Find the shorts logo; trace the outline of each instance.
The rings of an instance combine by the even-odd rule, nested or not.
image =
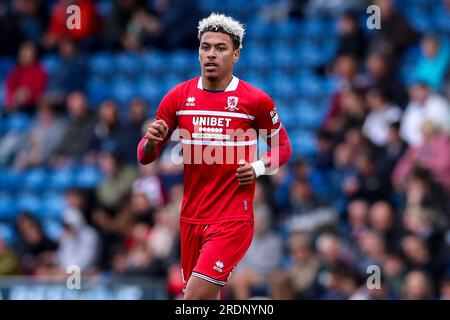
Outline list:
[[[195,106],[195,97],[188,97],[186,101],[187,101],[186,104],[186,106]]]
[[[238,101],[238,97],[233,96],[229,96],[228,99],[228,103],[227,101],[228,106],[224,108],[227,110],[233,111],[235,110],[239,110],[238,105],[237,107]]]
[[[212,268],[215,270],[222,273],[223,271],[224,264],[219,259],[217,262],[216,260],[215,266]]]

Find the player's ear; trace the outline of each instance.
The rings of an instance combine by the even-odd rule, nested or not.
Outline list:
[[[239,60],[240,54],[240,49],[237,49],[233,51],[233,64],[235,63]]]

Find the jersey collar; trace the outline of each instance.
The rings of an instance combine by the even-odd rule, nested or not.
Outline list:
[[[238,78],[235,76],[234,75],[231,81],[224,91],[225,92],[231,91],[235,91],[237,89],[239,82],[239,78]],[[202,79],[202,78],[200,75],[197,86],[199,90],[200,89],[203,90]]]

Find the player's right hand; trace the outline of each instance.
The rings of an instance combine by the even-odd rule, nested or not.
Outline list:
[[[156,120],[150,124],[145,136],[149,142],[153,142],[155,144],[162,142],[167,135],[169,130],[168,126],[164,120]]]

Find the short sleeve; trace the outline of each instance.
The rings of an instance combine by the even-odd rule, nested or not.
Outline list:
[[[276,109],[274,102],[265,92],[261,92],[258,102],[257,111],[257,116],[255,119],[255,128],[259,131],[260,135],[269,138],[271,138],[278,134],[281,129],[282,125],[278,115]]]

